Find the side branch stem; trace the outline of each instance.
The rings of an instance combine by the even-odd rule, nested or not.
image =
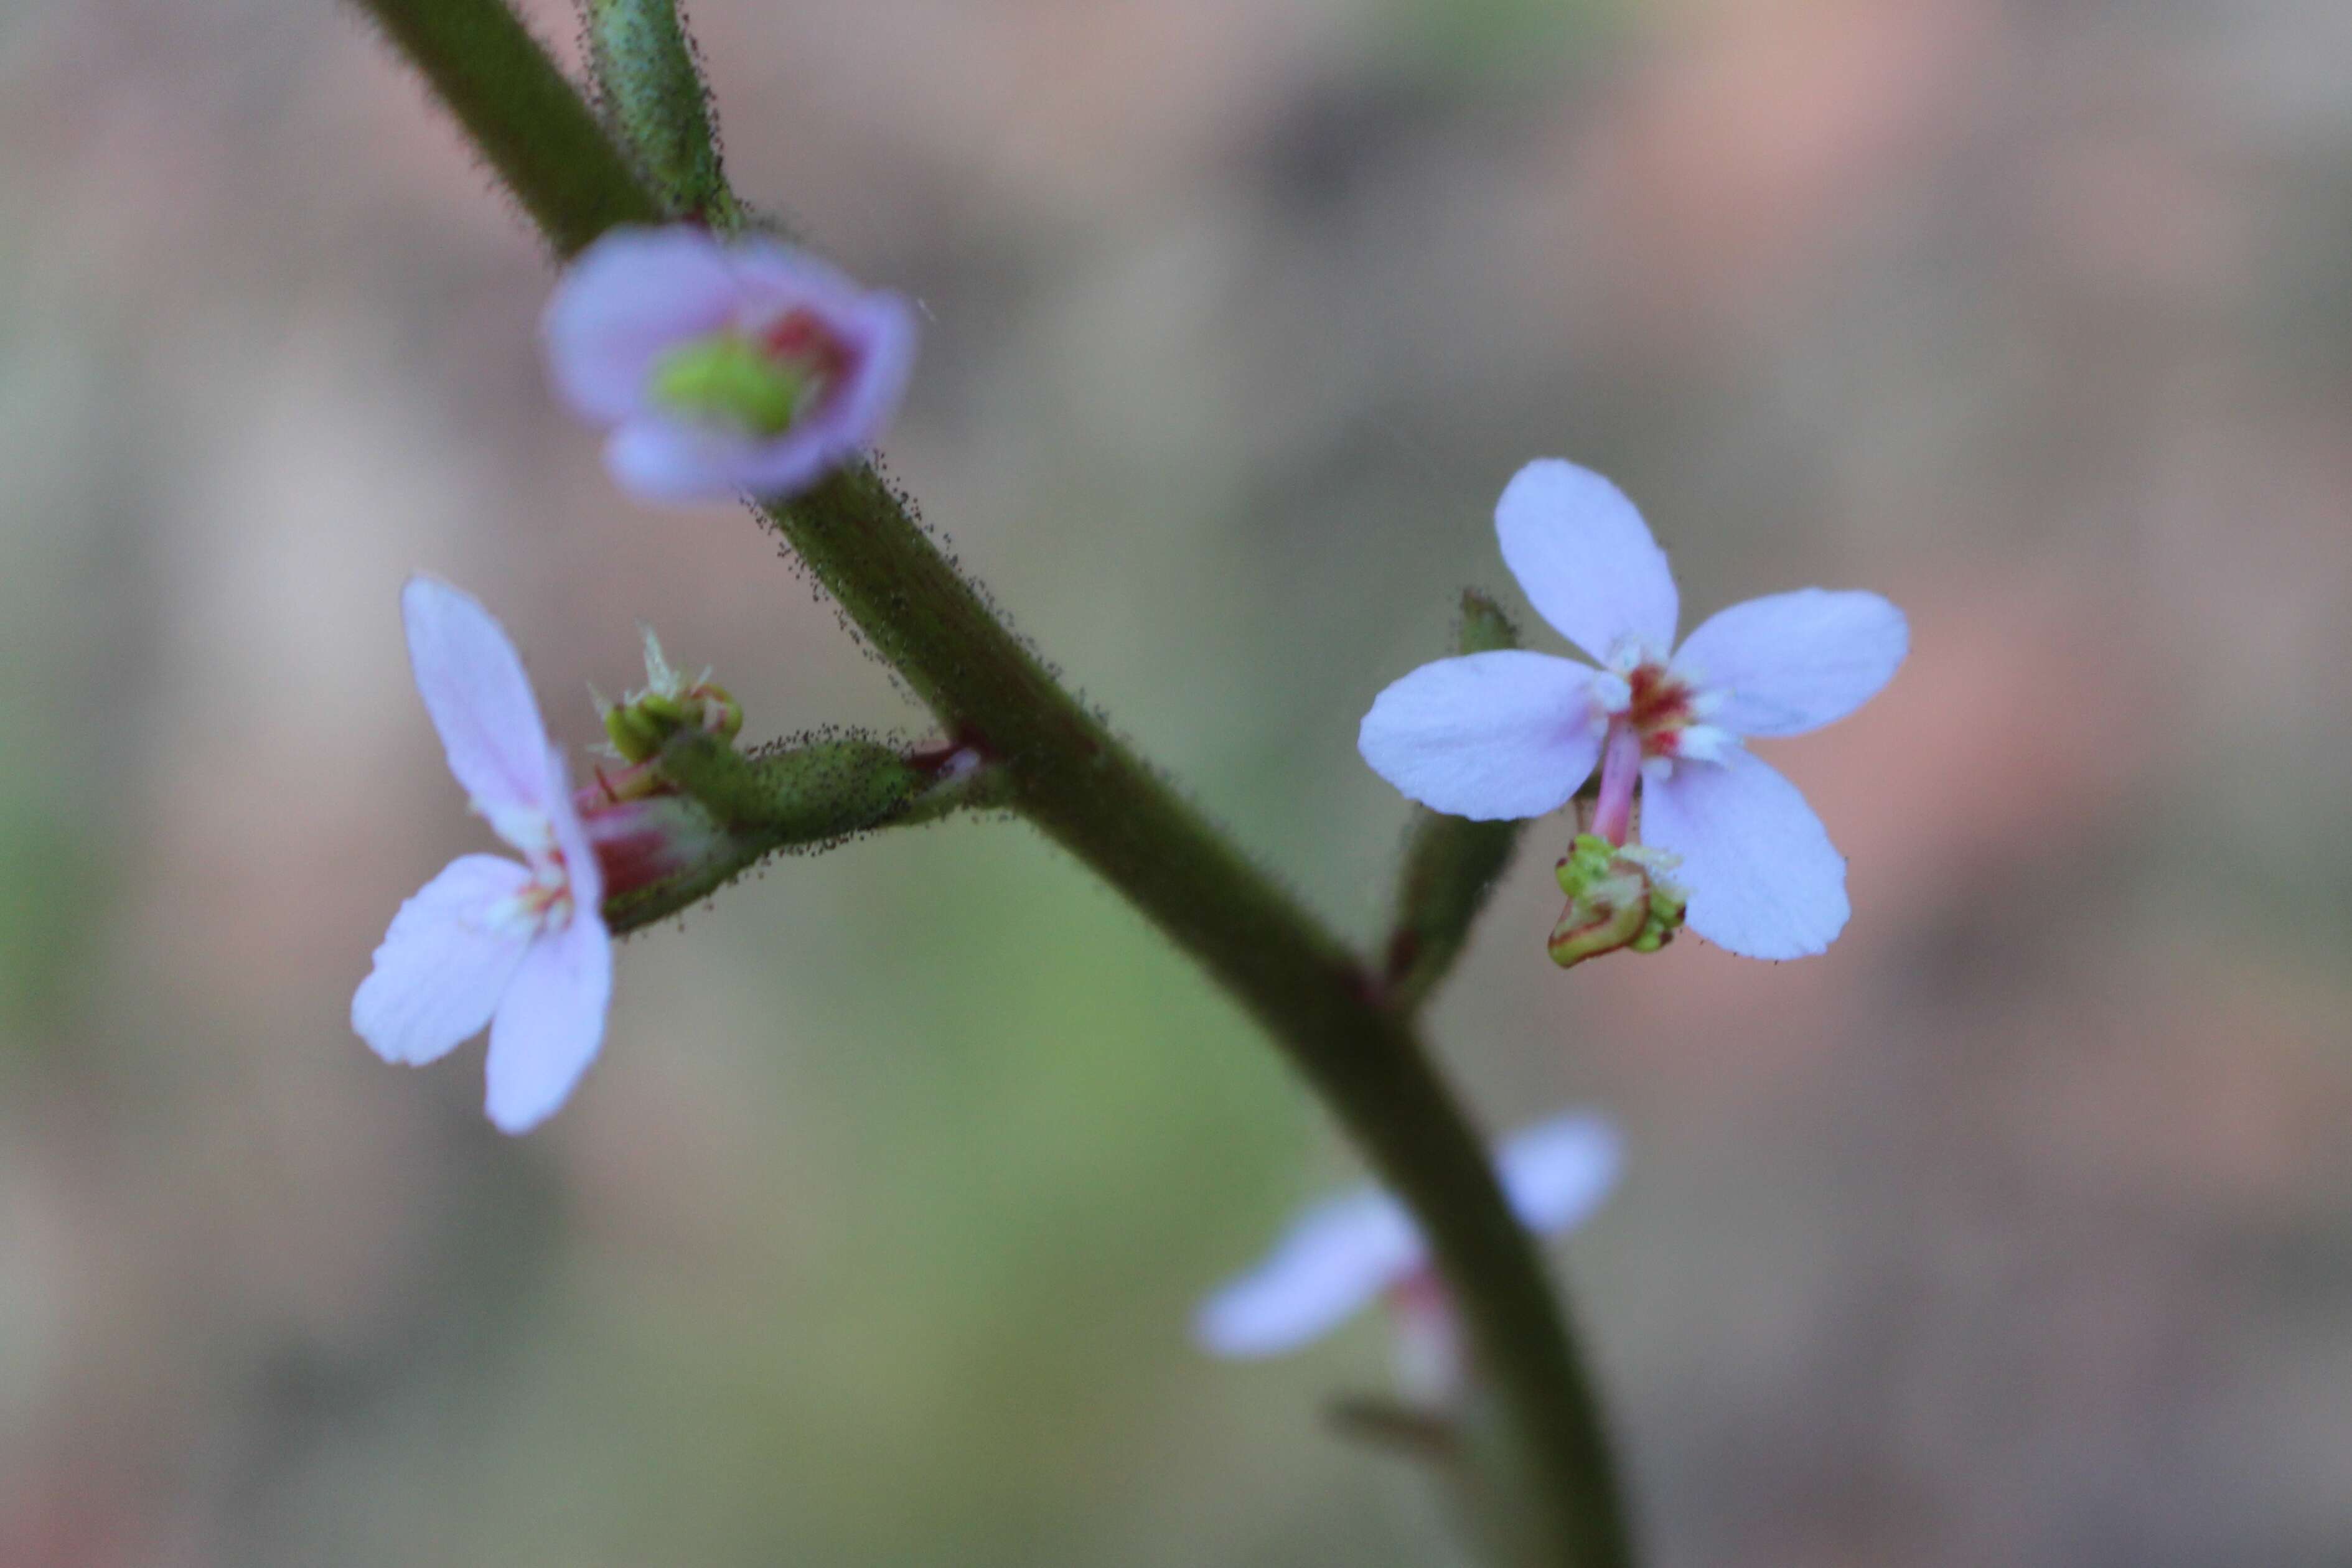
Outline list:
[[[1381,1004],[1376,984],[1355,956],[1241,853],[1057,682],[924,534],[905,504],[873,471],[859,466],[765,514],[863,633],[957,737],[977,744],[1009,779],[1010,803],[1121,891],[1247,1006],[1338,1114],[1384,1180],[1413,1211],[1458,1299],[1528,1482],[1517,1502],[1541,1562],[1569,1568],[1623,1568],[1632,1556],[1600,1412],[1530,1239],[1512,1217],[1480,1139],[1404,1019]],[[583,105],[499,0],[362,0],[426,76],[562,253],[576,251],[610,224],[651,218],[656,208]],[[550,78],[572,99],[569,111],[550,102]]]

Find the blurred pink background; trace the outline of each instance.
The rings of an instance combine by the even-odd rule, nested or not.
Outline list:
[[[1808,581],[1880,588],[1912,611],[1916,652],[1893,688],[1852,721],[1765,753],[1804,785],[1851,861],[1855,922],[1826,958],[1764,967],[1685,944],[1560,975],[1543,960],[1562,824],[1540,824],[1434,1019],[1444,1055],[1496,1127],[1587,1102],[1622,1116],[1633,1161],[1622,1197],[1559,1254],[1618,1414],[1653,1561],[1678,1564],[2314,1564],[2352,1552],[2352,11],[2330,0],[871,0],[696,6],[738,183],[860,275],[924,301],[926,359],[889,459],[1031,637],[1247,843],[1358,938],[1377,932],[1404,806],[1356,760],[1353,727],[1379,686],[1441,649],[1460,586],[1506,590],[1489,510],[1525,457],[1570,455],[1620,480],[1674,555],[1690,613]],[[744,696],[755,735],[835,721],[919,731],[921,717],[742,515],[634,507],[544,392],[532,333],[550,273],[532,238],[406,73],[347,8],[93,0],[0,14],[0,696],[12,736],[0,810],[0,1564],[1402,1563],[1452,1561],[1442,1510],[1408,1470],[1331,1437],[1320,1402],[1384,1376],[1376,1322],[1276,1366],[1209,1364],[1184,1337],[1192,1301],[1352,1163],[1244,1020],[1114,900],[1024,829],[960,823],[792,861],[625,949],[606,1056],[554,1124],[517,1143],[481,1122],[478,1048],[421,1072],[383,1067],[347,1032],[347,998],[396,903],[453,852],[481,846],[407,681],[395,596],[412,569],[467,585],[514,630],[560,734],[595,738],[584,688],[630,683],[639,620]]]

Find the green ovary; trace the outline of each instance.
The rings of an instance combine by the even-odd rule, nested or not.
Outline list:
[[[760,345],[733,334],[720,334],[683,344],[664,355],[653,368],[651,396],[665,408],[701,423],[721,424],[761,438],[780,434],[791,427],[816,389],[816,379],[801,368],[764,351]]]
[[[1559,883],[1570,901],[1547,946],[1554,961],[1565,968],[1610,951],[1654,952],[1669,943],[1684,923],[1687,894],[1664,878],[1664,872],[1675,863],[1675,858],[1638,845],[1613,846],[1599,835],[1580,833],[1556,869]]]

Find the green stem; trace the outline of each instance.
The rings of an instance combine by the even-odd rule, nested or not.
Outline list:
[[[1239,852],[1047,671],[925,535],[906,504],[869,468],[843,470],[806,497],[764,511],[856,626],[959,739],[980,748],[1003,769],[1012,804],[1131,899],[1250,1009],[1336,1112],[1385,1181],[1414,1212],[1458,1298],[1495,1396],[1531,1479],[1519,1500],[1542,1562],[1580,1568],[1622,1568],[1632,1557],[1601,1414],[1530,1239],[1512,1217],[1481,1141],[1404,1019],[1380,1003],[1376,983],[1349,950]],[[569,149],[541,148],[510,158],[497,150],[532,142],[548,114],[536,96],[496,88],[530,74],[475,69],[440,47],[410,53],[562,250],[575,250],[604,225],[652,204],[599,134],[602,159],[568,166]],[[457,12],[504,12],[500,0],[362,0],[404,47],[419,32],[444,42],[467,31],[447,25]],[[509,19],[474,30],[530,41]],[[415,13],[441,19],[420,30]]]
[[[669,0],[583,0],[583,12],[591,65],[606,117],[649,186],[677,215],[698,218],[724,232],[739,228],[744,217],[724,176],[709,107],[709,96],[677,10]]]
[[[768,515],[861,630],[938,713],[1006,766],[1016,807],[1129,897],[1250,1008],[1340,1116],[1382,1177],[1415,1213],[1461,1302],[1485,1364],[1538,1479],[1524,1501],[1550,1552],[1540,1561],[1593,1568],[1629,1563],[1632,1555],[1599,1408],[1529,1238],[1511,1215],[1482,1144],[1403,1018],[1380,1004],[1374,981],[1351,953],[1251,863],[1052,677],[915,525],[903,504],[869,469],[851,469]]]

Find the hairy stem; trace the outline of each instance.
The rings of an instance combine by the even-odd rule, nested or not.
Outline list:
[[[725,178],[710,112],[709,94],[672,0],[582,0],[591,64],[605,116],[652,191],[676,215],[698,218],[724,232],[740,227],[743,215]]]
[[[1403,1018],[1381,1005],[1374,979],[1350,952],[1244,856],[1052,676],[919,527],[906,504],[871,469],[844,470],[806,497],[763,511],[857,627],[953,733],[1003,769],[1011,804],[1120,890],[1249,1008],[1338,1114],[1383,1178],[1413,1210],[1457,1296],[1528,1482],[1515,1500],[1539,1562],[1585,1568],[1619,1568],[1632,1558],[1599,1408],[1530,1239],[1510,1214],[1481,1141]],[[516,52],[538,48],[499,0],[361,0],[419,67],[562,253],[575,252],[610,224],[647,218],[656,206],[574,95],[568,112],[550,105],[547,82],[562,83],[551,62],[522,66]]]
[[[915,524],[903,505],[870,469],[844,471],[801,500],[766,509],[803,559],[942,720],[983,745],[1008,770],[1013,805],[1136,903],[1253,1010],[1339,1114],[1387,1183],[1413,1209],[1460,1298],[1481,1356],[1539,1478],[1522,1504],[1540,1521],[1535,1532],[1554,1549],[1541,1561],[1602,1568],[1631,1561],[1600,1412],[1528,1238],[1509,1213],[1482,1144],[1403,1018],[1381,1004],[1375,981],[1350,952],[1251,863],[1042,667]]]

